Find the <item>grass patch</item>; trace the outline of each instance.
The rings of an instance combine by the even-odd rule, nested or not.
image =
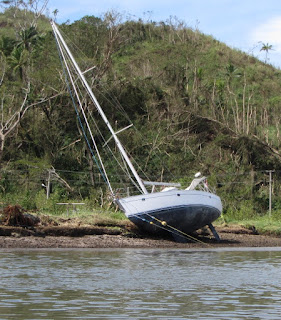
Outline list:
[[[271,235],[281,236],[281,212],[273,212],[270,217],[268,213],[264,215],[247,216],[243,217],[242,215],[231,217],[222,215],[216,222],[215,224],[218,226],[224,225],[229,226],[233,225],[242,227],[246,228],[250,230],[256,230],[258,234]]]
[[[76,210],[71,209],[66,210],[59,215],[55,211],[54,213],[50,212],[37,212],[36,214],[44,224],[44,220],[48,225],[48,221],[52,221],[56,224],[61,224],[66,223],[64,224],[83,225],[91,225],[109,227],[116,227],[128,225],[129,221],[125,214],[120,211],[116,211],[93,209],[94,210],[77,208]]]

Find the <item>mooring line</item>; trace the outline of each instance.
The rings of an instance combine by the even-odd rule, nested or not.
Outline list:
[[[161,225],[156,224],[151,221],[145,219],[138,216],[135,216],[142,220],[150,224],[152,224],[159,228],[176,235],[181,236],[196,243],[199,243],[210,247],[212,246],[208,244],[176,228],[166,223],[168,222],[164,221],[163,221],[147,213],[145,213],[147,216],[155,220],[161,224]],[[166,229],[169,228],[173,230]],[[174,230],[176,231],[173,231]]]

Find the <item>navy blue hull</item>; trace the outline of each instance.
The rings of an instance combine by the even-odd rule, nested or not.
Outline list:
[[[135,215],[127,217],[142,230],[149,233],[154,234],[161,234],[173,231],[176,231],[168,226],[170,226],[183,232],[188,234],[210,224],[220,216],[220,211],[214,207],[210,207],[199,205],[197,206],[184,206],[167,208],[162,210],[151,212],[146,212]]]

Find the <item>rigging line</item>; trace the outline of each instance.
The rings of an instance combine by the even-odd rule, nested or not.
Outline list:
[[[78,93],[77,88],[74,84],[78,80],[73,81],[73,78],[75,74],[73,75],[72,76],[71,71],[66,61],[65,55],[63,54],[64,63],[68,72],[71,83],[77,99],[79,104],[80,109],[82,112],[84,120],[86,124],[92,140],[95,147],[95,141],[91,132],[91,130],[87,121],[87,119],[84,110],[82,106],[82,101],[81,103],[80,97]],[[80,115],[79,117],[79,112],[77,108],[75,103],[75,109],[78,117],[82,126],[82,130],[83,129],[83,125],[81,119]],[[82,97],[82,95],[79,87],[79,91]],[[70,87],[68,87],[70,89],[70,93],[71,91]],[[61,50],[63,49],[60,46]],[[96,147],[96,151],[98,151],[97,149]],[[72,97],[73,99],[73,96]]]
[[[135,157],[131,156],[132,161],[134,162],[138,169],[143,175],[144,177],[145,175],[146,180],[150,180],[150,179],[146,173],[144,172],[142,168],[134,158]]]
[[[125,158],[127,163],[140,186],[142,190],[143,194],[147,194],[148,192],[142,180],[138,174],[132,163],[130,159],[119,139],[115,133],[107,117],[96,98],[89,85],[82,73],[72,54],[69,49],[56,26],[52,21],[52,26],[63,45],[69,57],[72,61],[78,74],[81,81],[84,85],[86,90],[94,103],[100,115],[107,126],[109,131],[110,131],[115,141],[117,146],[120,150]]]
[[[196,243],[200,243],[205,245],[211,247],[210,245],[206,243],[188,235],[189,234],[183,234],[185,233],[184,232],[180,232],[180,230],[172,231],[174,230],[169,230],[164,226],[163,226],[161,222],[161,225],[156,224],[151,221],[147,220],[144,218],[138,217],[140,216],[134,216],[137,218],[149,224],[152,224],[157,227],[172,234],[183,237],[183,238],[187,238],[187,239],[192,241]],[[155,217],[151,216],[151,218],[153,218],[157,220]],[[182,234],[180,233],[184,233]]]
[[[120,151],[121,159],[123,160],[124,166],[123,168],[120,162],[108,144],[107,145],[105,149],[104,149],[107,154],[107,155],[111,155],[122,170],[129,179],[133,185],[137,188],[140,193],[141,191],[141,189],[131,176],[128,171],[128,169],[124,160],[124,158]],[[92,112],[89,112],[89,116],[95,126],[95,127],[101,138],[100,140],[104,141],[102,142],[104,143],[106,142],[105,138],[99,128],[92,114]],[[124,182],[120,181],[121,182],[124,184]],[[110,159],[110,157],[107,158]],[[112,161],[111,163],[113,163]]]
[[[153,225],[168,232],[176,235],[181,236],[188,239],[189,240],[203,244],[207,246],[212,247],[212,246],[200,240],[195,238],[180,230],[172,226],[167,224],[166,221],[162,221],[154,216],[144,212],[143,214],[147,215],[149,217],[154,220],[155,220],[161,224],[159,225],[154,223],[144,218],[142,218],[138,215],[135,215],[133,216],[143,221]],[[165,228],[167,227],[171,228],[169,229]],[[132,206],[135,208],[136,208],[134,205]]]
[[[57,35],[54,31],[55,35],[55,39],[56,38],[59,49],[60,58],[63,58],[64,64],[62,63],[62,59],[61,61],[65,75],[67,84],[72,100],[77,116],[79,123],[88,146],[91,153],[92,157],[95,161],[97,166],[98,167],[101,174],[108,186],[113,196],[114,194],[108,178],[102,161],[97,147],[93,136],[83,109],[80,98],[78,94],[76,86],[74,84],[73,77],[71,73],[70,69],[66,61],[65,55],[62,46],[57,37]],[[65,66],[72,84],[73,89],[76,95],[80,108],[81,112],[82,110],[83,117],[89,132],[94,146],[96,150],[99,160],[103,170],[103,173],[98,162],[93,152],[92,148],[88,139],[77,108],[72,93],[71,89],[67,80],[65,69]],[[66,55],[68,55],[67,51],[66,50]],[[76,79],[75,83],[78,80]]]
[[[116,97],[109,92],[108,85],[107,87],[105,83],[103,86],[108,94],[108,96],[116,103],[114,104],[96,87],[96,88],[105,99],[113,106],[115,106],[120,110],[130,123],[132,123],[132,122],[124,108],[120,103]],[[67,37],[68,39],[71,43],[80,53],[83,57],[83,62],[86,63],[85,58],[87,58],[87,57],[79,47]],[[149,179],[142,169],[134,159],[134,162],[137,166],[139,171],[140,170],[141,171],[143,175],[145,175],[146,179],[149,180]],[[135,128],[135,130],[142,138],[143,136],[140,131]],[[162,159],[161,158],[159,155],[155,153],[155,155],[158,159]],[[164,165],[164,166],[168,172],[169,171],[166,165]],[[171,176],[175,179],[174,175]],[[63,32],[64,36],[67,36],[64,34]]]
[[[132,183],[133,183],[135,187],[138,187],[136,188],[140,191],[139,187],[132,178],[130,174],[129,175],[129,171],[124,158],[123,158],[121,154],[121,158],[123,162],[124,167],[122,167],[123,172],[126,174],[127,174],[127,176]]]
[[[75,87],[74,88],[74,92],[75,90],[76,97],[80,106],[80,110],[81,110],[89,132],[91,137],[92,142],[96,151],[99,161],[98,163],[91,147],[85,131],[82,123],[79,114],[77,114],[78,120],[79,118],[80,125],[83,131],[84,137],[85,137],[91,153],[99,169],[100,169],[99,163],[101,164],[102,170],[100,172],[108,185],[109,188],[113,196],[113,194],[114,194],[108,178],[99,152],[94,138],[90,129],[82,106],[81,101],[79,97]],[[74,87],[73,83],[73,79],[71,79],[72,84]]]
[[[125,117],[128,121],[129,123],[133,123],[132,122],[124,108],[120,103],[116,96],[112,95],[107,84],[105,82],[102,86],[105,90],[110,98],[114,101],[114,103],[110,100],[109,99],[104,93],[99,90],[100,94],[114,107],[114,106],[117,107],[118,110],[122,112]]]
[[[196,242],[210,246],[209,244],[205,243],[202,241],[180,230],[168,224],[164,221],[162,221],[159,219],[147,213],[144,214],[148,215],[151,218],[155,220],[165,227],[171,228],[171,229],[176,231],[177,234],[183,237],[185,237],[195,242]],[[166,230],[170,232],[172,231],[165,229]],[[153,224],[157,226],[159,225]]]
[[[128,167],[124,158],[121,152],[119,151],[123,164],[123,166],[114,153],[108,144],[106,146],[105,152],[111,155],[124,173],[125,173],[125,175],[137,189],[141,192],[141,190],[139,186],[133,178],[129,172]],[[106,141],[105,138],[101,132],[95,121],[95,120],[91,113],[90,116],[94,124],[102,139],[103,143],[107,142]],[[134,162],[136,163],[135,160]]]
[[[109,149],[113,157],[118,164],[121,169],[125,175],[125,177],[127,177],[130,181],[137,189],[140,193],[141,191],[141,190],[139,186],[129,173],[126,162],[125,161],[121,153],[120,155],[123,162],[123,166],[124,165],[123,167],[120,162],[114,154],[111,149]]]
[[[141,189],[133,179],[130,173],[129,172],[128,167],[123,156],[121,152],[119,152],[121,156],[121,158],[123,162],[123,166],[122,166],[110,147],[109,146],[107,143],[107,147],[110,152],[110,153],[118,164],[122,170],[128,177],[134,186],[141,192]],[[143,176],[145,176],[146,180],[149,180],[149,178],[139,165],[132,155],[130,153],[130,157],[131,159],[138,168],[139,171],[142,172]],[[106,143],[106,141],[103,135],[97,125],[91,113],[90,116],[95,125],[96,128],[102,138],[103,142]],[[123,146],[127,153],[128,153],[125,146]]]
[[[68,46],[69,44],[74,51],[75,49],[75,52],[78,52],[80,60],[82,60],[83,64],[88,65],[88,64],[87,60],[91,59],[81,50],[79,46],[77,46],[75,42],[73,42],[69,36],[62,30],[60,30],[60,32],[63,36],[63,38],[67,40]],[[88,68],[91,66],[87,67]]]
[[[108,94],[108,95],[114,102],[114,103],[100,90],[98,90],[97,86],[96,88],[99,92],[106,100],[109,103],[114,107],[118,107],[116,108],[123,114],[130,124],[132,124],[132,122],[128,114],[120,103],[116,97],[111,94],[109,89],[107,85],[106,87],[106,84],[103,84],[102,86]],[[149,178],[135,160],[131,157],[140,172],[145,176],[148,181],[149,179]],[[143,139],[141,140],[145,140],[143,135],[140,130],[138,130],[134,125],[134,129],[137,134]],[[174,180],[177,178],[171,173],[166,164],[163,164],[164,168],[169,172]],[[160,160],[163,158],[159,156],[159,148],[156,149],[158,149],[158,153],[154,152],[155,157],[159,160]]]
[[[73,83],[73,79],[64,55],[63,52],[61,45],[57,37],[56,33],[55,32],[55,37],[58,48],[60,58],[61,62],[64,72],[67,84],[68,89],[74,106],[79,123],[88,146],[92,156],[98,167],[101,174],[108,186],[113,196],[114,194],[105,170],[102,162],[93,136],[91,131],[83,109],[81,105],[80,99]],[[65,68],[66,68],[78,101],[80,105],[80,108],[82,111],[83,116],[89,131],[98,156],[102,167],[102,171],[92,149],[91,145],[88,139],[77,108],[69,83],[67,79]]]
[[[106,101],[114,107],[116,106],[119,111],[121,111],[130,124],[133,124],[131,120],[123,107],[119,102],[117,98],[110,94],[109,90],[105,88],[105,85],[103,85],[103,89],[104,87],[107,93],[108,92],[109,95],[115,103],[114,105],[103,92],[96,87],[96,89]],[[138,163],[132,156],[130,153],[130,158],[134,163],[137,167],[139,172],[140,171],[146,179],[146,180],[150,180],[146,173],[144,172],[142,168]],[[135,131],[142,137],[143,137],[140,132],[140,131],[135,128]],[[125,146],[123,146],[123,147],[127,153],[128,155],[128,153]],[[160,159],[160,158],[157,154],[158,159]],[[106,142],[105,139],[104,142]],[[128,176],[130,176],[129,173]]]
[[[114,107],[114,106],[122,112],[122,113],[129,122],[130,123],[132,123],[127,113],[116,97],[112,95],[108,89],[106,89],[106,85],[103,85],[103,89],[104,87],[109,96],[115,103],[114,105],[105,95],[102,91],[98,90],[97,86],[96,88],[105,99]],[[149,178],[145,173],[137,162],[133,159],[132,155],[131,158],[134,162],[140,172],[145,176],[148,181],[149,179]],[[85,58],[86,57],[82,51],[74,44],[76,43],[71,42],[82,54]],[[135,131],[142,137],[142,135],[139,130],[138,131],[135,127]],[[155,156],[159,159],[161,159],[162,158],[158,155]],[[133,181],[131,176],[130,176],[131,181]],[[140,190],[139,187],[138,189]],[[135,183],[134,184],[135,186]]]
[[[121,169],[129,179],[134,186],[141,192],[141,190],[137,183],[134,180],[130,174],[126,163],[124,158],[121,153],[120,151],[121,158],[123,162],[123,167],[120,162],[117,158],[112,150],[109,146],[108,143],[105,150],[109,150],[105,152],[110,153],[111,157],[112,156],[117,163]],[[106,142],[106,141],[98,126],[97,125],[95,120],[91,113],[90,112],[90,117],[94,124],[104,143]]]

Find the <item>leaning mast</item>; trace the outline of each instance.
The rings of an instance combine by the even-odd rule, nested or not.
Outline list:
[[[77,72],[87,91],[95,105],[97,109],[103,120],[107,126],[118,148],[125,160],[130,169],[144,194],[148,194],[148,191],[146,189],[142,180],[135,169],[124,148],[108,120],[100,105],[92,91],[82,72],[79,67],[74,58],[63,38],[56,25],[53,20],[52,22],[51,20],[51,25],[54,33],[56,37],[58,37],[67,53],[71,60]]]

